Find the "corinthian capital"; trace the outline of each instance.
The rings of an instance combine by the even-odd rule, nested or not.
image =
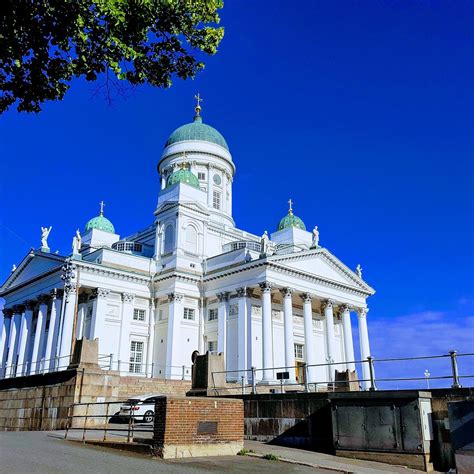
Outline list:
[[[259,285],[262,291],[262,293],[270,293],[272,288],[272,284],[269,282],[266,281],[264,282],[259,283]]]
[[[135,299],[135,295],[130,293],[122,293],[122,302],[125,303],[133,303]]]
[[[93,290],[93,296],[99,298],[105,298],[109,295],[110,291],[109,289],[103,288],[97,288]]]
[[[359,318],[366,318],[368,311],[369,313],[369,308],[365,307],[362,307],[357,309],[357,313]]]
[[[300,296],[304,303],[311,303],[312,301],[312,295],[309,293],[302,293]]]
[[[229,292],[220,292],[222,293],[217,293],[217,297],[219,302],[223,302],[228,301],[229,297]]]
[[[184,295],[182,294],[173,292],[167,295],[168,296],[168,300],[171,304],[171,302],[176,302],[178,303],[182,301]]]
[[[287,287],[280,289],[280,291],[284,298],[291,298],[291,297],[294,292],[295,291],[291,288]]]
[[[334,307],[335,303],[335,301],[330,299],[323,301],[321,306],[322,306],[323,309],[332,309]]]

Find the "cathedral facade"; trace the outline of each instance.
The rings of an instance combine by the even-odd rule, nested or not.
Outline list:
[[[254,366],[258,383],[274,384],[277,371],[288,370],[291,382],[301,382],[304,376],[309,383],[325,385],[333,380],[335,368],[355,370],[354,360],[366,360],[370,353],[367,323],[367,298],[375,292],[362,278],[361,270],[352,271],[327,249],[320,246],[317,227],[311,233],[294,213],[291,205],[273,233],[258,236],[237,228],[232,217],[233,197],[232,185],[236,168],[226,141],[219,131],[202,122],[199,100],[193,122],[179,127],[167,140],[157,169],[161,179],[154,221],[148,228],[122,238],[101,210],[74,238],[72,254],[66,255],[51,254],[46,240],[52,228],[42,228],[42,247],[30,252],[15,268],[0,290],[0,295],[5,301],[0,337],[1,377],[13,377],[66,368],[76,339],[98,339],[100,358],[113,370],[130,375],[170,378],[189,378],[192,351],[224,353],[228,381],[248,381]],[[353,313],[357,314],[361,354],[355,355],[351,319]],[[359,378],[369,379],[368,364],[363,364]],[[345,363],[337,366],[323,365],[337,362]]]

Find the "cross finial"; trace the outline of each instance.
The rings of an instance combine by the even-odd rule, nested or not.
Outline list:
[[[100,205],[100,215],[103,216],[104,212],[104,208],[105,204],[103,200],[99,203]]]
[[[203,100],[200,96],[199,92],[194,96],[195,100],[196,98],[197,104],[195,108],[196,115],[199,116],[200,114],[201,108],[200,104]]]
[[[288,214],[291,215],[293,214],[293,212],[292,208],[293,202],[291,198],[288,200],[289,208]]]

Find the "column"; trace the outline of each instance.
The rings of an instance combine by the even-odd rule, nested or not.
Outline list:
[[[40,295],[38,298],[40,304],[37,317],[35,332],[33,345],[32,358],[29,374],[35,374],[41,372],[41,366],[42,350],[44,339],[46,321],[48,308],[49,295]]]
[[[87,308],[88,294],[84,293],[80,293],[78,296],[78,304],[76,332],[76,339],[84,339],[84,328],[86,308]]]
[[[180,323],[183,317],[183,295],[178,293],[168,293],[169,308],[167,334],[167,345],[165,374],[165,378],[181,378],[181,372],[177,375],[179,369],[173,367],[174,365],[173,352],[177,352],[180,343],[179,334],[179,329]]]
[[[238,335],[237,333],[238,341],[237,347],[238,371],[238,381],[241,381],[240,377],[244,376],[244,383],[247,383],[248,376],[247,369],[247,361],[248,351],[247,349],[248,339],[247,335],[248,331],[248,310],[247,297],[249,293],[249,289],[245,287],[241,287],[236,290],[238,298]]]
[[[133,316],[133,306],[135,299],[135,295],[130,293],[122,293],[122,311],[119,350],[118,361],[119,359],[118,370],[121,372],[129,372],[130,352],[130,328]]]
[[[104,334],[105,326],[105,321],[104,321],[106,309],[106,301],[109,294],[110,290],[106,288],[97,288],[93,290],[92,297],[95,298],[93,304],[93,311],[91,321],[90,335],[90,339],[93,340],[97,338],[99,339],[99,354],[100,352],[100,343],[102,334]]]
[[[72,346],[73,329],[77,294],[77,287],[76,283],[70,283],[69,285],[65,285],[64,294],[65,306],[64,306],[62,330],[60,343],[60,347],[58,365],[58,370],[65,370],[70,362]]]
[[[327,349],[327,362],[331,363],[335,362],[335,343],[334,324],[334,320],[333,309],[334,301],[328,299],[323,305],[325,320],[326,337]],[[336,366],[332,365],[333,366],[328,366],[328,379],[331,383],[334,379],[334,372]]]
[[[226,361],[227,357],[226,356],[227,322],[228,305],[229,295],[228,291],[223,293],[219,293],[216,295],[219,301],[218,308],[218,330],[217,351],[224,354],[224,360]],[[227,363],[224,363],[225,368]]]
[[[312,365],[316,364],[316,357],[314,337],[312,315],[312,298],[310,294],[304,292],[301,296],[303,303],[304,332],[305,348],[305,360],[308,365]],[[308,383],[316,383],[316,367],[308,367],[307,371]]]
[[[154,376],[153,356],[154,350],[155,328],[155,310],[156,312],[155,302],[154,298],[151,298],[149,306],[149,334],[147,348],[147,357],[146,362],[147,366],[146,371],[146,375],[150,374],[150,378]]]
[[[272,368],[273,364],[272,329],[271,304],[271,293],[272,285],[268,282],[263,282],[259,285],[262,292],[261,300],[262,298],[262,350],[263,374],[262,382],[270,382],[274,380],[273,372]]]
[[[48,371],[53,371],[56,366],[56,361],[57,345],[59,337],[59,328],[61,309],[63,290],[53,289],[50,293],[52,302],[51,305],[50,322],[48,336],[46,343],[45,357],[46,361],[46,367],[48,367]]]
[[[24,315],[21,322],[20,336],[19,340],[18,363],[18,368],[17,375],[28,375],[28,342],[31,334],[33,313],[36,303],[33,301],[26,301],[24,307]]]
[[[347,363],[347,369],[351,371],[355,371],[355,365],[354,361],[355,359],[354,352],[352,331],[350,315],[351,308],[350,305],[344,305],[342,309],[342,316],[343,334],[345,353],[345,359]]]
[[[207,183],[208,203],[208,207],[212,207],[213,199],[212,177],[212,166],[209,162],[208,167],[208,176]]]
[[[8,353],[7,353],[9,345],[10,329],[12,321],[13,310],[4,308],[2,312],[3,324],[1,328],[0,339],[0,378],[5,376],[5,369]]]
[[[18,343],[18,335],[20,327],[21,317],[21,313],[19,313],[19,307],[14,305],[13,310],[13,317],[10,328],[9,344],[8,345],[9,348],[6,366],[6,377],[15,377],[16,359]]]
[[[204,345],[204,322],[205,318],[206,306],[204,303],[204,300],[201,296],[199,303],[199,319],[198,342],[198,347],[197,349],[200,354],[202,354],[205,352]]]
[[[285,360],[285,365],[286,369],[289,373],[289,379],[287,383],[295,383],[296,381],[295,373],[294,338],[293,316],[292,305],[292,296],[293,290],[290,288],[283,288],[281,292],[283,296],[284,336]]]
[[[358,308],[358,315],[359,337],[360,344],[361,360],[366,361],[370,354],[369,338],[368,334],[367,319],[368,308]],[[362,376],[365,381],[361,383],[364,390],[369,390],[370,386],[370,373],[369,366],[367,362],[362,363]]]

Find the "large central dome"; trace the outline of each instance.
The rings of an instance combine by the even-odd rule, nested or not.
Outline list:
[[[221,146],[227,150],[229,150],[227,143],[223,136],[214,128],[206,124],[204,124],[198,110],[196,110],[197,113],[192,123],[186,124],[176,129],[169,137],[165,144],[166,147],[175,143],[185,141],[202,141],[214,143]]]

